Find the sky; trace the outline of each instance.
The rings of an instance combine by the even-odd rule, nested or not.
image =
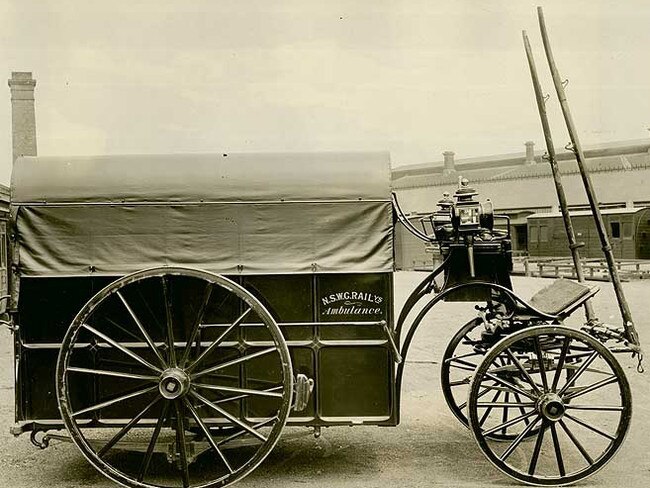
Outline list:
[[[453,150],[459,158],[524,151],[524,141],[533,139],[541,149],[543,140],[521,38],[521,29],[529,31],[544,89],[553,94],[548,108],[557,145],[568,140],[545,62],[534,3],[526,1],[429,0],[285,1],[92,0],[76,1],[0,0],[0,73],[9,79],[11,71],[32,71],[36,80],[36,118],[39,155],[129,154],[144,153],[390,150],[393,166],[440,161],[444,150]],[[562,76],[570,81],[566,92],[583,145],[650,137],[650,67],[647,54],[650,43],[650,1],[547,0],[542,3],[556,60]],[[4,103],[0,103],[0,183],[9,183],[11,168],[11,118],[9,88],[5,85]]]

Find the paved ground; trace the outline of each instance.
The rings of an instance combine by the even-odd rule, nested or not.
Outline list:
[[[324,430],[320,439],[309,436],[283,439],[265,463],[237,486],[296,487],[322,486],[351,487],[442,486],[446,487],[517,486],[486,461],[468,432],[459,424],[448,410],[440,392],[438,363],[446,343],[470,311],[464,306],[443,304],[419,331],[407,368],[402,403],[402,424],[396,428],[342,427]],[[56,444],[43,451],[32,448],[27,435],[15,439],[7,432],[13,421],[13,389],[11,348],[9,333],[0,330],[0,487],[38,487],[115,486],[94,470],[70,444]],[[632,428],[620,453],[604,470],[579,486],[587,487],[650,487],[650,390],[650,373],[637,374],[633,360],[620,357],[628,373],[634,396],[634,412]],[[625,287],[642,339],[650,351],[650,281],[626,282]],[[595,306],[601,319],[619,323],[612,290],[608,284],[601,284],[601,292],[596,296]],[[397,273],[396,278],[397,310],[407,294],[424,275],[419,273]],[[518,293],[526,298],[550,281],[537,278],[515,278],[514,285]]]

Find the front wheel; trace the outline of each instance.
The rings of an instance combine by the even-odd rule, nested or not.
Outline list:
[[[574,483],[595,473],[611,460],[621,446],[630,425],[632,402],[629,384],[620,365],[612,353],[601,343],[586,333],[559,326],[537,326],[509,335],[491,348],[475,372],[469,392],[468,409],[471,430],[479,446],[489,461],[506,474],[520,481],[534,485],[556,485]],[[512,441],[498,443],[490,439],[490,435],[506,428],[517,434]],[[487,402],[483,397],[485,391],[502,392],[504,400]],[[515,414],[504,421],[509,411]]]
[[[87,302],[72,322],[63,341],[57,365],[57,393],[60,413],[73,441],[90,463],[111,480],[129,487],[194,487],[207,488],[222,487],[241,479],[261,463],[275,445],[288,418],[292,399],[293,381],[289,350],[277,324],[261,303],[241,286],[222,276],[189,268],[163,267],[133,273],[112,283]]]

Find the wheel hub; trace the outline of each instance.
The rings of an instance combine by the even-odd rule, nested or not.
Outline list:
[[[173,400],[182,397],[189,391],[190,385],[190,378],[181,368],[169,368],[162,373],[159,383],[159,390],[161,395],[168,400]]]
[[[542,395],[538,401],[537,408],[541,415],[546,419],[553,422],[560,420],[564,415],[566,409],[564,403],[559,395],[552,393],[547,393]]]

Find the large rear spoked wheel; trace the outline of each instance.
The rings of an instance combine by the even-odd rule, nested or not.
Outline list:
[[[628,430],[631,417],[631,392],[623,370],[614,356],[604,345],[586,333],[559,326],[537,326],[513,334],[501,340],[488,353],[475,372],[469,392],[468,409],[471,430],[481,450],[494,465],[509,476],[531,485],[554,485],[574,483],[595,473],[611,460],[620,447]],[[506,427],[519,434],[510,442],[494,442],[489,435]],[[501,392],[510,396],[499,401],[487,401],[479,394],[486,389]],[[518,412],[505,422],[503,411]],[[510,358],[510,363],[503,364],[503,356]],[[516,394],[522,400],[514,400]]]
[[[113,282],[88,301],[72,322],[63,341],[57,366],[57,391],[60,413],[73,441],[90,463],[115,482],[131,487],[222,487],[240,479],[258,466],[274,447],[287,420],[292,402],[293,380],[289,351],[278,325],[261,303],[241,286],[222,276],[190,268],[164,267],[137,272]]]

